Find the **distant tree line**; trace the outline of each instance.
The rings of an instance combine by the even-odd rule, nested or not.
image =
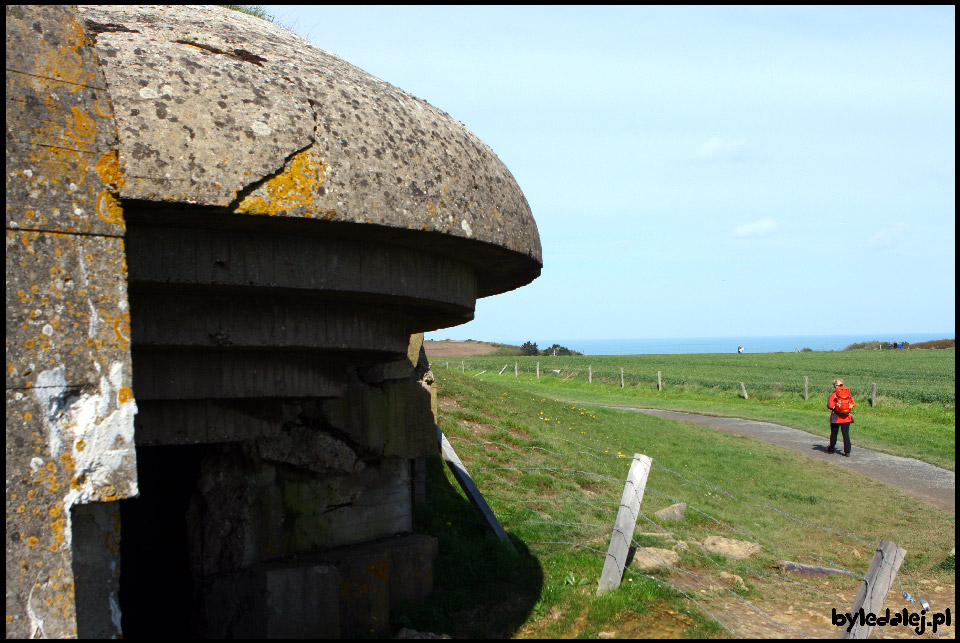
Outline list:
[[[846,351],[853,350],[862,350],[866,349],[871,350],[880,350],[898,348],[906,349],[910,344],[907,342],[883,342],[875,340],[873,341],[861,342],[848,345],[844,350]]]
[[[520,346],[520,355],[527,356],[561,356],[582,355],[582,353],[569,349],[556,343],[546,349],[540,350],[535,342],[528,341]]]

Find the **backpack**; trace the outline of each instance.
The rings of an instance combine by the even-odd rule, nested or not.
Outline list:
[[[836,400],[834,409],[837,414],[849,414],[852,410],[852,396],[850,390],[844,386],[840,386],[835,390]]]

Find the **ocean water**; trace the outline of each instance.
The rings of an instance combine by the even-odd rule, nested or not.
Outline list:
[[[643,339],[593,340],[576,339],[555,342],[586,355],[697,354],[720,353],[736,353],[738,346],[743,346],[745,353],[793,352],[807,348],[817,351],[840,351],[850,344],[871,341],[882,341],[887,345],[891,342],[901,342],[914,343],[955,337],[955,329],[946,332],[892,334],[888,333],[844,335],[809,335],[791,336],[675,338]],[[553,344],[552,340],[542,344],[541,349]]]

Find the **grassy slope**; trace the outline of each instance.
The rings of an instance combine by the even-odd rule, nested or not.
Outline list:
[[[618,454],[646,453],[655,459],[638,531],[656,531],[651,512],[680,500],[692,506],[685,523],[668,527],[687,541],[715,533],[743,539],[742,529],[771,548],[748,563],[720,560],[748,581],[744,595],[759,604],[769,587],[754,571],[765,571],[784,552],[801,549],[863,573],[870,559],[865,553],[880,538],[892,539],[908,550],[907,565],[916,581],[922,577],[952,577],[953,568],[939,569],[955,538],[953,516],[922,505],[894,489],[829,464],[745,438],[700,430],[696,427],[642,415],[567,403],[443,369],[436,370],[441,388],[441,426],[522,554],[514,559],[490,536],[437,458],[431,462],[427,504],[417,510],[417,528],[440,538],[435,596],[427,605],[401,616],[398,625],[462,636],[596,637],[601,631],[625,632],[622,623],[655,623],[663,636],[699,637],[729,635],[666,586],[664,573],[647,576],[628,573],[620,590],[597,598],[595,591],[613,521],[619,497],[629,462]],[[708,561],[685,553],[680,566],[709,575],[717,570]],[[693,484],[714,484],[750,501],[740,502],[712,487]],[[840,535],[849,531],[859,533],[859,540]],[[661,543],[640,539],[643,546]]]

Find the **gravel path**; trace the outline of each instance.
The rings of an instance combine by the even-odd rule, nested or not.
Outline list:
[[[707,416],[675,411],[609,406],[618,409],[643,413],[663,418],[694,423],[714,428],[719,431],[753,438],[788,448],[812,457],[828,459],[834,464],[853,470],[866,476],[896,486],[910,495],[955,514],[955,473],[915,459],[894,456],[857,447],[855,428],[851,436],[853,443],[851,457],[844,457],[838,453],[830,454],[825,451],[829,441],[829,425],[822,436],[780,425],[737,418]],[[838,441],[842,450],[842,435]]]

